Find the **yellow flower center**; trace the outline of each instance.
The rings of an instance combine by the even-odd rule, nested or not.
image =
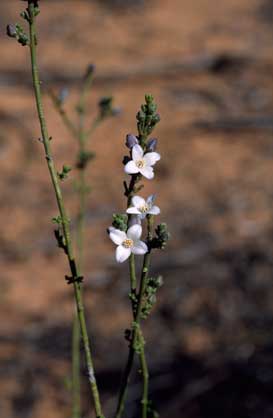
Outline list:
[[[139,207],[139,211],[142,213],[145,213],[151,208],[146,204],[141,207]]]
[[[136,162],[136,166],[141,169],[142,168],[143,168],[145,164],[144,161],[145,160],[139,160],[137,161]]]
[[[124,240],[122,244],[125,248],[131,248],[133,245],[133,240],[127,238],[127,239]]]

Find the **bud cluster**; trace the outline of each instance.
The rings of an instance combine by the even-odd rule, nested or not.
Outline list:
[[[11,24],[7,25],[7,35],[12,38],[14,38],[23,46],[29,45],[29,38],[27,34],[26,34],[24,30],[20,25],[16,23],[15,25],[13,24]]]
[[[137,113],[136,117],[137,121],[137,126],[139,133],[141,136],[145,136],[150,135],[156,125],[160,120],[160,116],[157,112],[157,106],[154,101],[154,99],[152,95],[145,95],[145,104],[141,105],[141,110]]]
[[[103,119],[110,116],[115,116],[119,114],[120,113],[120,109],[116,107],[113,106],[113,97],[111,96],[105,96],[100,99],[98,103],[99,111],[99,115],[101,119]]]
[[[162,276],[159,276],[155,278],[152,277],[147,280],[146,286],[144,294],[143,303],[141,314],[142,319],[147,319],[147,318],[156,302],[156,294],[158,290],[163,284],[163,280]]]

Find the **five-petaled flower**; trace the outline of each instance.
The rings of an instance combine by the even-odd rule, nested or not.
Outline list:
[[[109,235],[111,240],[117,245],[116,252],[116,261],[120,263],[124,262],[132,253],[135,254],[140,255],[144,254],[148,252],[148,248],[145,242],[141,241],[140,238],[142,233],[142,229],[141,225],[135,224],[128,229],[127,233],[113,227],[109,227]]]
[[[153,205],[155,197],[154,195],[150,195],[146,200],[143,198],[139,196],[134,196],[132,199],[132,205],[134,206],[129,207],[126,212],[129,214],[138,215],[142,219],[144,219],[148,214],[151,215],[158,215],[160,212],[160,207]]]
[[[152,179],[154,176],[153,166],[156,162],[160,160],[160,155],[156,152],[149,152],[145,154],[143,149],[139,144],[135,144],[132,149],[132,159],[126,164],[124,169],[127,174],[134,174],[139,173],[148,179]]]

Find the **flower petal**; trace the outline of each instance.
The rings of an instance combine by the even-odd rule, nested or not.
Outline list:
[[[135,207],[140,208],[138,207],[142,207],[146,205],[146,200],[139,196],[134,196],[132,199],[132,203]]]
[[[135,254],[139,255],[144,254],[148,252],[148,248],[145,242],[141,241],[139,241],[135,243],[135,245],[131,248],[133,254]]]
[[[156,196],[157,195],[153,194],[151,195],[147,198],[146,202],[148,206],[153,206],[154,201],[155,201]]]
[[[110,227],[109,230],[109,236],[112,241],[117,245],[120,245],[127,237],[125,232],[120,230],[113,227]]]
[[[126,213],[130,214],[134,214],[138,215],[142,213],[137,209],[138,208],[134,206],[129,208],[126,210]]]
[[[156,162],[160,160],[161,157],[159,153],[155,152],[148,152],[150,153],[146,153],[143,158],[147,165],[151,166],[155,164]]]
[[[139,168],[136,165],[134,161],[130,160],[125,166],[124,169],[127,174],[134,174],[139,172]]]
[[[142,159],[144,152],[142,148],[139,144],[137,144],[133,146],[132,151],[132,158],[134,161],[138,161],[138,160]]]
[[[138,241],[141,236],[142,232],[142,228],[141,225],[135,224],[129,228],[127,232],[127,236],[128,238],[133,240],[134,241]]]
[[[146,166],[139,170],[142,175],[146,178],[149,179],[153,179],[154,177],[154,172],[152,167]]]
[[[116,260],[118,263],[122,263],[123,262],[127,259],[128,259],[131,253],[131,249],[129,248],[125,248],[124,246],[120,245],[116,248]]]
[[[160,208],[157,206],[152,206],[152,207],[148,212],[148,214],[157,215],[160,213]]]

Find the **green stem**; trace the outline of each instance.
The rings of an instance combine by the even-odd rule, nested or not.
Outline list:
[[[151,253],[150,251],[146,253],[144,257],[139,290],[138,297],[137,308],[135,312],[133,304],[132,305],[134,323],[132,327],[132,336],[129,348],[129,352],[125,368],[122,379],[121,386],[115,418],[121,418],[124,410],[130,377],[133,366],[135,353],[135,346],[141,332],[140,324],[141,320],[141,313],[148,275],[151,257]],[[147,415],[148,391],[148,372],[144,346],[142,344],[140,355],[141,365],[143,380],[142,413],[145,418]],[[132,256],[130,258],[130,268],[131,290],[132,294],[136,288],[135,269],[135,262]],[[152,236],[152,217],[148,217],[148,240],[150,240]]]
[[[64,124],[74,137],[75,136],[77,135],[77,130],[73,122],[71,121],[66,112],[61,104],[58,99],[53,92],[54,91],[49,90],[48,93],[56,109],[60,115]]]
[[[142,418],[147,418],[148,408],[148,401],[149,375],[147,363],[144,349],[144,345],[141,349],[140,354],[140,360],[142,373],[143,381],[143,389],[142,402],[141,400],[142,406]]]
[[[84,307],[81,292],[81,285],[77,280],[79,276],[77,265],[73,255],[72,244],[69,225],[58,177],[51,151],[50,142],[43,108],[42,99],[37,61],[37,56],[36,45],[37,43],[35,21],[34,4],[29,1],[28,4],[28,8],[30,16],[29,28],[31,61],[33,84],[35,95],[37,110],[39,118],[45,154],[48,167],[56,197],[57,203],[61,217],[63,230],[67,251],[67,255],[73,281],[75,301],[77,309],[86,360],[88,371],[89,381],[95,408],[96,416],[102,418],[102,412],[99,393],[95,377],[92,357],[87,330]]]
[[[81,415],[81,403],[80,382],[80,342],[81,338],[80,327],[77,311],[75,311],[73,319],[72,338],[72,418],[79,418]]]
[[[136,276],[135,262],[135,258],[134,254],[131,254],[129,261],[129,270],[130,274],[131,288],[131,292],[136,292],[137,283]]]
[[[73,418],[80,418],[81,414],[80,395],[80,326],[77,314],[75,311],[73,322],[72,341],[72,362],[73,366],[72,371],[72,406],[73,414]],[[86,166],[79,169],[78,182],[79,206],[77,218],[77,228],[76,226],[77,243],[78,265],[81,272],[84,272],[84,249],[86,205],[86,175],[85,177],[86,170]],[[79,153],[84,153],[86,150],[86,141],[87,137],[84,128],[84,123],[86,112],[86,96],[92,84],[92,74],[89,74],[85,80],[81,93],[80,99],[77,107],[79,116],[78,129],[70,129],[78,141],[79,147]],[[68,121],[70,121],[64,112],[63,114],[63,119],[69,129]]]

